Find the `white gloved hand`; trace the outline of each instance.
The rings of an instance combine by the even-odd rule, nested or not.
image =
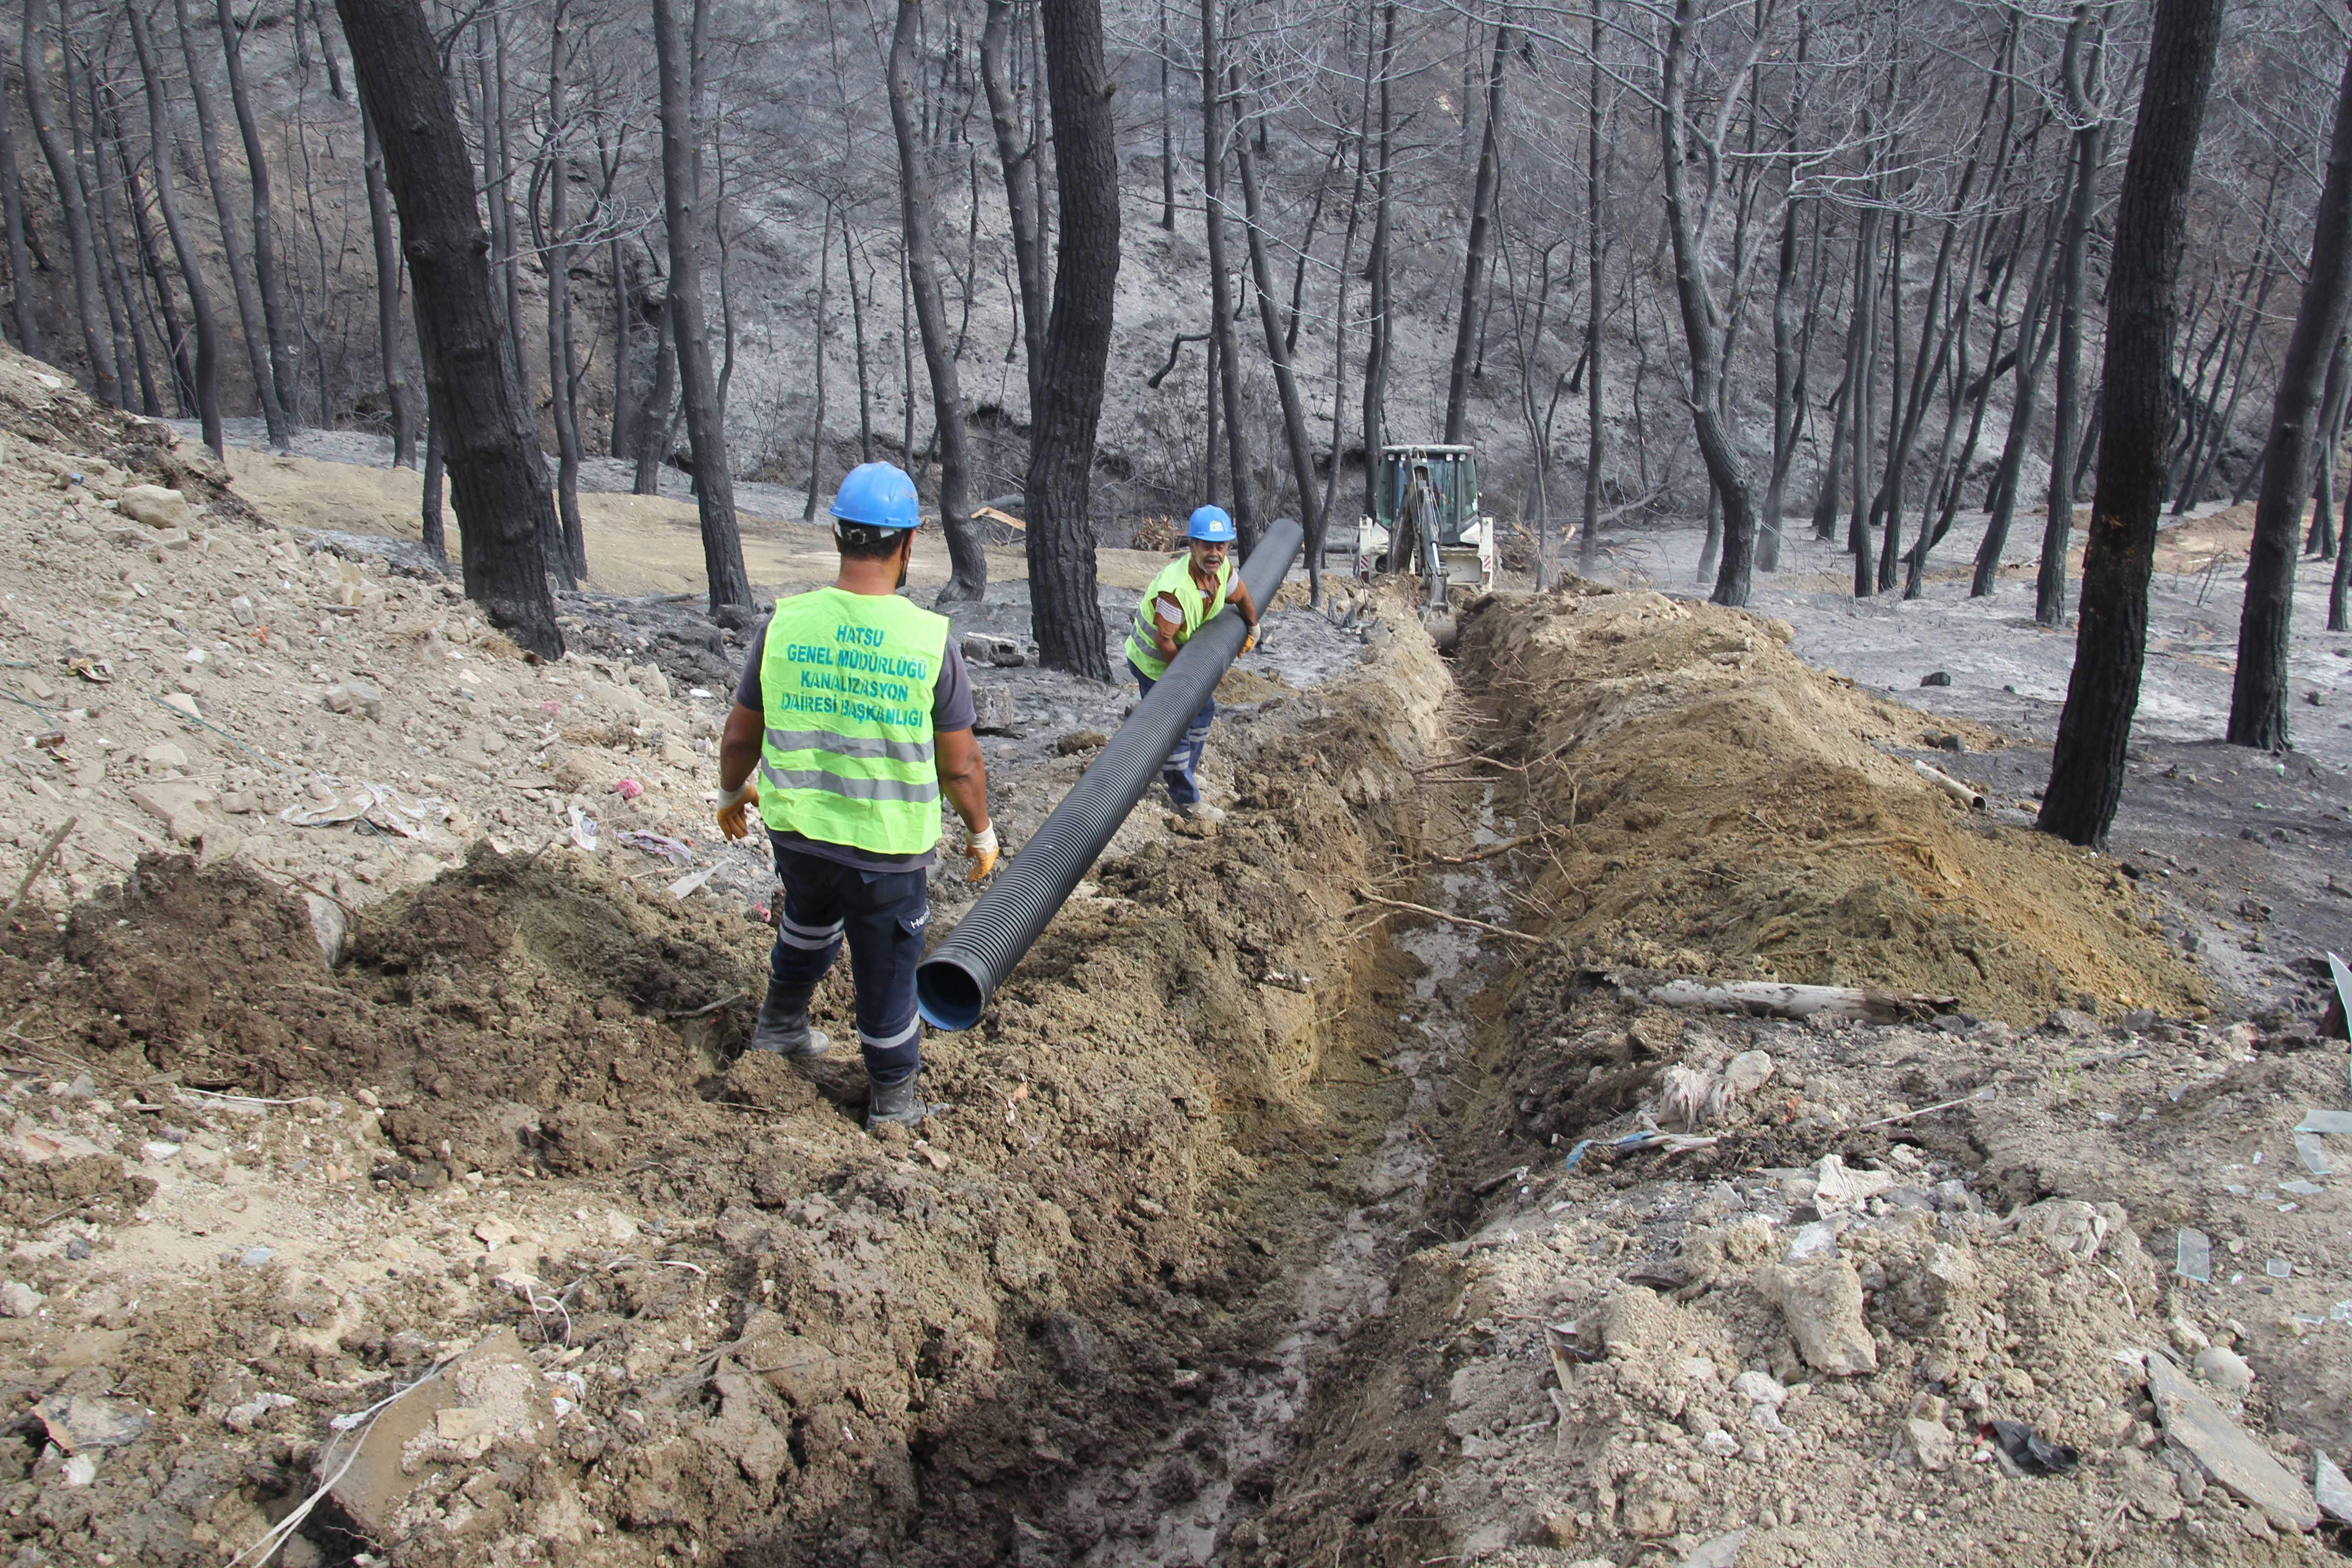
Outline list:
[[[756,773],[735,791],[723,793],[716,815],[717,822],[725,837],[730,839],[747,838],[750,831],[746,810],[758,800]]]
[[[968,883],[979,883],[992,874],[999,860],[1000,851],[998,837],[992,825],[975,831],[968,830],[964,858],[972,865],[965,879]]]

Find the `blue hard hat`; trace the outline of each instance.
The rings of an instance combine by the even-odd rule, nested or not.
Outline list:
[[[920,521],[917,490],[910,476],[894,465],[871,461],[853,468],[843,479],[830,508],[831,516],[844,521],[881,528],[911,530],[919,526]]]
[[[1187,539],[1213,542],[1231,542],[1236,539],[1236,531],[1232,518],[1224,509],[1214,505],[1204,505],[1195,510],[1190,516],[1186,531]]]

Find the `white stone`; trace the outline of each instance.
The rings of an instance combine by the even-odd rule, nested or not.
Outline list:
[[[0,1315],[11,1318],[26,1318],[37,1314],[46,1298],[24,1283],[9,1281],[0,1285]]]
[[[2233,1351],[2223,1347],[2210,1345],[2195,1354],[2192,1364],[2197,1374],[2221,1394],[2233,1397],[2242,1396],[2251,1389],[2254,1375],[2249,1364]]]
[[[187,499],[180,490],[150,485],[131,486],[122,492],[118,508],[121,514],[153,529],[185,529],[193,520]]]

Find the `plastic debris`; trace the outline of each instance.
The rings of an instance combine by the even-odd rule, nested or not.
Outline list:
[[[682,868],[692,865],[692,848],[686,841],[639,829],[626,829],[614,836],[617,843],[652,856],[668,859]]]
[[[625,801],[635,801],[644,795],[644,786],[635,778],[623,777],[614,781],[610,787],[612,793],[618,795]]]
[[[69,1454],[124,1447],[138,1438],[151,1426],[151,1418],[142,1412],[121,1407],[106,1401],[82,1395],[52,1394],[42,1401],[37,1409],[51,1441]]]
[[[1582,1139],[1571,1148],[1562,1169],[1573,1170],[1588,1150],[1598,1145],[1620,1153],[1663,1148],[1669,1155],[1712,1146],[1719,1141],[1717,1137],[1669,1132],[1654,1129],[1647,1129],[1614,1139],[1605,1140]]]
[[[2340,1039],[2352,1038],[2352,967],[2335,952],[2329,952],[2326,956],[2333,982],[2335,994],[2320,1022],[2320,1033],[2323,1037]]]
[[[432,823],[446,819],[447,808],[438,796],[410,797],[393,785],[362,782],[349,786],[321,804],[298,804],[280,810],[278,820],[297,827],[331,826],[362,823],[379,831],[425,842],[436,839]]]
[[[599,825],[593,817],[587,816],[581,806],[573,805],[569,809],[571,840],[583,851],[593,853],[598,849]]]
[[[2326,1135],[2352,1135],[2352,1111],[2315,1109],[2307,1111],[2294,1130],[2298,1133],[2313,1133]]]
[[[2201,1231],[2184,1227],[2178,1232],[2176,1254],[2176,1273],[2185,1279],[2202,1284],[2211,1283],[2211,1244],[2210,1237]]]
[[[2265,1262],[2265,1271],[2271,1278],[2283,1279],[2292,1278],[2294,1271],[2294,1267],[2290,1261],[2283,1258],[2272,1258]]]
[[[2322,1134],[2310,1131],[2299,1131],[2294,1134],[2294,1143],[2297,1157],[2310,1173],[2315,1176],[2326,1176],[2335,1173]]]
[[[267,1265],[274,1258],[274,1250],[266,1247],[255,1246],[245,1249],[238,1257],[239,1266],[248,1268],[258,1268]]]
[[[698,889],[715,875],[718,867],[712,866],[680,878],[670,883],[667,889],[672,898],[684,900]]]
[[[2281,1192],[2304,1196],[2315,1195],[2325,1190],[2320,1184],[2298,1179],[2281,1183],[2277,1188]]]
[[[2051,1443],[2024,1424],[1993,1419],[1981,1425],[1979,1435],[2023,1474],[2030,1476],[2061,1476],[2072,1474],[2079,1466],[2079,1450],[2070,1446]]]

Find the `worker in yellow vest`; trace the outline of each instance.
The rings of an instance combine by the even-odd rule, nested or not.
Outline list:
[[[751,648],[720,743],[719,826],[731,838],[747,837],[746,811],[755,805],[772,844],[784,893],[768,987],[750,1047],[807,1060],[825,1054],[831,1042],[809,1026],[809,998],[846,941],[855,986],[856,1026],[870,1091],[865,1124],[917,1123],[929,1114],[917,1091],[920,1032],[915,983],[929,913],[927,887],[947,799],[965,824],[969,882],[986,879],[998,861],[969,676],[947,619],[899,596],[919,519],[914,482],[894,465],[868,462],[846,475],[831,507],[841,564],[834,585],[782,599]]]
[[[1187,524],[1187,552],[1154,576],[1139,601],[1125,652],[1142,693],[1150,693],[1181,647],[1230,602],[1248,627],[1242,653],[1255,646],[1259,612],[1229,555],[1237,533],[1230,515],[1220,506],[1205,505],[1192,511]],[[1223,812],[1202,798],[1197,774],[1216,708],[1213,695],[1192,721],[1163,765],[1162,777],[1173,806],[1188,817],[1211,822],[1223,821]]]

